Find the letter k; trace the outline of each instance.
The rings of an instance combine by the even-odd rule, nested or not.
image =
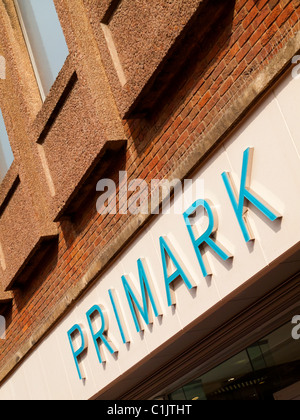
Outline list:
[[[237,196],[236,189],[229,173],[224,172],[222,175],[223,180],[232,205],[239,224],[246,242],[254,240],[254,236],[246,217],[248,209],[245,203],[247,200],[260,210],[269,220],[274,221],[282,216],[272,208],[261,198],[251,190],[250,185],[254,148],[249,148],[245,150],[243,157],[241,180],[239,196]]]

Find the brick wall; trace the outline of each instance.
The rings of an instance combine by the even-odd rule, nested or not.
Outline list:
[[[15,360],[19,351],[42,325],[47,322],[69,291],[73,289],[100,255],[104,255],[117,236],[126,229],[136,217],[131,215],[99,215],[96,210],[96,201],[98,197],[96,190],[96,183],[102,176],[117,180],[120,169],[128,171],[128,179],[142,178],[150,182],[154,178],[171,178],[181,162],[187,161],[197,145],[199,159],[210,152],[210,147],[205,147],[206,139],[220,120],[246,89],[294,37],[300,28],[300,0],[292,0],[269,1],[263,0],[236,0],[228,12],[217,20],[205,36],[201,45],[194,45],[188,58],[156,106],[145,117],[122,121],[128,140],[126,151],[122,150],[112,157],[108,155],[107,160],[114,163],[104,168],[100,165],[96,170],[93,178],[89,179],[90,188],[86,188],[85,198],[75,210],[58,222],[59,238],[45,249],[45,253],[38,266],[27,272],[30,280],[15,290],[12,304],[4,313],[7,325],[6,340],[0,343],[0,371],[9,360]]]

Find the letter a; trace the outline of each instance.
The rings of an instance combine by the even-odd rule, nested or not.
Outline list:
[[[183,264],[179,256],[173,249],[172,251],[167,237],[160,237],[159,239],[161,251],[162,264],[163,268],[165,283],[168,305],[169,306],[176,305],[175,293],[172,287],[173,282],[178,279],[181,279],[185,284],[189,290],[197,287],[197,286],[193,279],[189,279],[186,273],[187,269],[183,269]],[[172,272],[174,273],[169,273],[168,265],[168,259],[172,262],[176,270]]]

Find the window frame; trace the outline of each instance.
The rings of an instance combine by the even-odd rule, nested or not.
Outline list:
[[[46,98],[46,95],[43,87],[38,68],[31,45],[27,31],[26,26],[24,22],[20,7],[18,3],[18,0],[13,0],[14,5],[16,9],[17,14],[20,24],[24,38],[33,69],[37,82],[39,89],[42,101],[44,102]]]
[[[7,129],[4,116],[3,114],[2,107],[0,107],[0,146],[1,150],[0,155],[0,165],[4,164],[3,168],[0,167],[0,186],[9,171],[15,160],[15,158],[11,143]]]
[[[22,13],[18,0],[13,0],[13,3],[15,7],[17,15],[23,35],[24,39],[27,49],[32,66],[39,90],[42,101],[43,103],[46,100],[48,93],[46,93],[43,84],[39,67],[38,67],[34,52],[33,51],[28,33],[25,22],[24,21]],[[54,6],[55,8],[55,3]]]

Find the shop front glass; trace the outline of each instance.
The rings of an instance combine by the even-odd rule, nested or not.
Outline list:
[[[300,341],[293,338],[291,333],[294,326],[290,323],[288,323],[247,348],[236,355],[210,371],[180,388],[168,395],[168,399],[173,400],[261,400],[300,399]]]

